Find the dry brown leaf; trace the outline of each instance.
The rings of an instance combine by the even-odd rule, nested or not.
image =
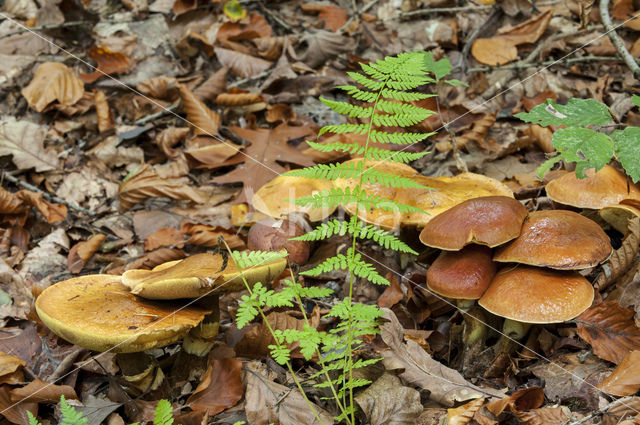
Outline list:
[[[5,419],[12,423],[22,425],[28,422],[27,411],[29,411],[36,417],[38,413],[38,404],[35,402],[27,402],[15,403],[11,398],[11,386],[7,385],[0,385],[0,408]]]
[[[213,226],[205,224],[193,223],[186,222],[181,225],[180,231],[191,237],[185,242],[193,244],[210,247],[215,247],[219,245],[218,241],[221,236],[224,239],[231,249],[237,249],[241,250],[246,248],[244,240],[235,232],[220,226]]]
[[[15,374],[22,374],[22,368],[26,363],[21,359],[12,355],[7,354],[1,351],[0,352],[0,383],[4,384],[6,383],[10,383],[11,377]]]
[[[407,386],[403,386],[399,378],[392,374],[385,373],[360,394],[354,398],[365,414],[370,425],[413,425],[422,412],[423,408],[420,399],[420,393],[416,390]]]
[[[51,103],[55,101],[62,105],[69,106],[75,104],[84,95],[84,85],[81,79],[78,78],[72,69],[59,62],[45,62],[38,67],[35,72],[32,80],[27,87],[23,88],[21,92],[26,99],[30,106],[38,112],[42,111]]]
[[[303,11],[309,13],[317,14],[320,20],[324,21],[326,30],[337,31],[344,26],[348,18],[348,12],[344,9],[336,5],[314,4],[303,3],[300,6]]]
[[[597,387],[606,393],[617,396],[628,396],[637,392],[640,387],[640,351],[630,351],[610,375],[602,382]]]
[[[629,397],[621,399],[622,403],[617,403],[605,411],[602,416],[602,425],[618,425],[624,420],[635,416],[640,409],[640,397]]]
[[[178,84],[176,79],[172,77],[161,76],[159,77],[153,77],[138,83],[135,88],[143,94],[156,99],[171,101],[175,100],[177,96],[177,92]]]
[[[12,155],[12,159],[15,165],[21,170],[25,169],[34,168],[36,172],[48,171],[57,169],[59,162],[57,154],[53,148],[45,149],[44,144],[46,130],[42,126],[26,121],[16,121],[14,117],[8,117],[7,119],[0,121],[0,155]]]
[[[229,141],[221,142],[208,136],[202,135],[189,140],[184,153],[191,162],[198,166],[209,168],[215,168],[230,165],[227,160],[240,152],[245,146],[235,144]]]
[[[536,106],[544,102],[548,99],[557,100],[557,93],[552,90],[545,90],[532,97],[526,97],[526,96],[522,98],[522,104],[527,112],[534,108]]]
[[[524,411],[541,407],[544,401],[544,390],[539,387],[531,387],[519,390],[507,397],[490,403],[486,406],[489,411],[496,416],[500,415],[505,409],[509,409],[511,412]]]
[[[273,64],[272,62],[243,53],[219,47],[215,47],[215,54],[221,64],[232,71],[236,75],[242,78],[248,78],[260,74],[270,68]]]
[[[185,258],[186,254],[182,250],[174,248],[162,248],[149,252],[132,262],[126,265],[126,269],[151,269],[160,264],[171,261]]]
[[[640,249],[640,217],[636,217],[628,221],[628,232],[625,237],[620,248],[614,251],[606,263],[602,265],[603,272],[598,277],[594,283],[594,288],[597,290],[607,287],[621,276],[628,271]]]
[[[388,309],[383,309],[383,318],[389,321],[381,326],[381,338],[391,349],[383,352],[383,363],[387,370],[403,370],[398,376],[407,382],[429,391],[429,398],[441,404],[451,407],[457,402],[483,397],[492,397],[503,398],[505,394],[496,390],[478,387],[466,381],[460,373],[447,367],[435,360],[429,355],[415,342],[411,340],[403,342],[403,328],[393,312]]]
[[[476,413],[484,404],[485,398],[478,398],[456,408],[447,409],[447,413],[448,425],[465,425],[471,421]]]
[[[178,230],[174,228],[161,228],[145,239],[144,246],[145,251],[152,251],[158,248],[182,244],[184,241],[184,235]],[[182,246],[178,246],[178,248],[182,248]]]
[[[125,212],[138,203],[143,202],[147,199],[153,197],[164,197],[181,200],[188,200],[200,204],[205,203],[207,199],[207,195],[203,192],[188,185],[183,180],[177,179],[161,179],[150,165],[143,164],[138,170],[130,175],[120,184],[118,194],[120,203],[119,208],[120,212]]]
[[[331,59],[341,53],[350,53],[355,50],[356,44],[353,38],[346,37],[340,34],[334,32],[322,30],[308,32],[303,36],[303,40],[307,43],[307,50],[301,55],[300,60],[310,67],[315,68],[324,64]]]
[[[566,407],[549,407],[547,408],[539,408],[521,412],[514,412],[514,415],[525,425],[562,425],[568,423],[570,416],[570,410]]]
[[[216,36],[219,42],[230,41],[236,41],[249,40],[262,37],[269,37],[272,33],[272,29],[267,20],[262,15],[255,13],[251,13],[248,17],[238,22],[226,22],[220,26]]]
[[[380,308],[390,308],[402,300],[404,296],[397,277],[394,273],[388,273],[386,276],[387,280],[389,280],[390,284],[379,297],[377,303]]]
[[[189,133],[189,128],[183,127],[170,127],[163,130],[156,136],[154,141],[168,158],[174,158],[179,157],[180,151],[172,148],[182,141]]]
[[[67,215],[67,207],[62,204],[55,204],[47,202],[43,198],[43,194],[25,190],[21,190],[14,194],[28,206],[37,208],[38,210],[43,216],[48,223],[55,223],[64,220]]]
[[[246,380],[245,409],[248,422],[253,425],[267,425],[272,423],[282,425],[321,425],[321,422],[317,420],[309,406],[297,388],[291,388],[278,384],[268,377],[264,366],[258,361],[246,363],[245,382]],[[333,424],[333,418],[327,411],[312,403],[314,409],[324,424]]]
[[[101,90],[97,90],[94,94],[94,99],[96,107],[97,121],[99,132],[102,133],[115,127],[112,116],[106,96]]]
[[[528,20],[518,25],[499,32],[502,34],[489,38],[479,38],[473,43],[471,51],[472,55],[481,63],[492,66],[503,65],[518,58],[517,50],[516,46],[527,43],[536,43],[546,30],[553,15],[550,10],[538,15],[534,16]]]
[[[260,56],[268,60],[278,60],[281,56],[287,42],[286,36],[281,37],[264,37],[253,39],[252,43],[256,46],[257,52]]]
[[[24,387],[12,389],[10,393],[10,397],[13,402],[51,402],[55,403],[59,402],[61,396],[64,395],[67,400],[77,400],[78,398],[73,388],[66,385],[53,385],[37,378]]]
[[[248,91],[244,90],[240,90],[236,88],[232,88],[229,92],[218,95],[216,99],[216,104],[223,106],[239,106],[248,105],[266,101],[260,94],[256,93],[252,93]]]
[[[95,105],[94,98],[94,93],[87,91],[85,91],[81,98],[75,103],[71,105],[63,105],[59,103],[54,103],[50,106],[55,110],[59,111],[68,116],[81,115],[89,111]]]
[[[97,65],[97,69],[88,74],[80,74],[80,78],[86,83],[92,83],[104,76],[114,74],[127,72],[130,65],[128,58],[122,53],[112,51],[103,46],[94,46],[89,49],[88,55]]]
[[[284,104],[277,104],[268,106],[266,116],[266,121],[271,123],[278,122],[290,122],[296,120],[296,114],[290,105]]]
[[[470,142],[475,142],[480,147],[487,152],[495,152],[499,146],[496,146],[495,141],[492,145],[489,141],[485,140],[488,132],[495,123],[497,114],[497,112],[486,114],[482,117],[474,122],[472,128],[464,134],[455,138],[455,142],[458,149],[465,149],[467,144]],[[436,149],[441,152],[447,152],[452,149],[452,144],[448,141],[443,141],[436,143]]]
[[[268,346],[274,344],[275,342],[266,324],[262,322],[252,326],[235,345],[234,349],[239,356],[253,358],[260,358],[269,355],[270,351]],[[297,318],[285,312],[272,312],[265,317],[273,330],[294,329],[302,331],[305,321]],[[297,350],[297,343],[288,344],[289,349],[297,351],[292,352],[292,357],[302,357]],[[312,316],[311,324],[317,326],[317,323],[313,323],[314,318]]]
[[[221,118],[219,114],[210,109],[201,101],[196,97],[190,89],[183,84],[179,84],[178,86],[184,110],[186,112],[187,118],[193,129],[195,135],[208,135],[212,137],[217,135],[221,122]]]
[[[224,410],[237,404],[243,396],[244,390],[242,380],[242,363],[239,359],[233,358],[224,358],[222,359],[215,359],[211,361],[199,385],[187,400],[189,407],[195,411],[205,411],[212,416]]]
[[[98,249],[107,236],[102,234],[98,234],[93,236],[86,241],[80,242],[74,245],[69,251],[67,262],[67,266],[69,270],[72,273],[76,274],[80,272],[84,266]]]
[[[576,318],[578,335],[592,346],[594,354],[601,358],[612,362],[616,364],[620,363],[629,352],[640,349],[640,330],[633,321],[634,311],[629,308],[624,308],[615,302],[606,301],[590,308]]]
[[[552,143],[552,138],[553,134],[552,130],[547,127],[542,127],[536,124],[534,124],[527,129],[523,131],[523,134],[530,136],[534,139],[534,143],[541,149],[546,153],[550,153],[555,151],[555,148]]]
[[[172,9],[173,13],[178,16],[187,12],[195,9],[198,3],[197,0],[175,0]]]
[[[634,5],[633,0],[614,0],[612,9],[611,13],[611,17],[625,21],[630,20],[627,22],[625,22],[624,26],[632,29],[637,31],[640,30],[640,18],[628,19],[636,15],[637,11]]]
[[[210,76],[206,81],[196,88],[193,93],[196,97],[202,101],[214,101],[218,95],[226,91],[226,81],[229,68],[223,67]]]

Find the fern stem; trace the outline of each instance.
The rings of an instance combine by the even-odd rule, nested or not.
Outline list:
[[[307,396],[303,388],[294,371],[290,361],[286,361],[287,368],[291,375],[293,380],[309,408],[320,425],[325,425],[324,421],[322,420],[314,406]],[[281,350],[282,346],[270,323],[267,319],[262,308],[258,308],[258,311],[274,340],[276,346]],[[252,289],[242,272],[245,270],[239,270],[241,271],[240,275],[245,286],[250,295],[254,295]],[[232,252],[226,241],[222,239],[229,256],[232,257]]]

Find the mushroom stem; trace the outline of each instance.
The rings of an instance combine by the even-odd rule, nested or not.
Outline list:
[[[466,347],[469,347],[476,344],[483,344],[487,336],[486,318],[482,309],[475,305],[463,314],[464,323],[463,340]]]
[[[183,342],[183,348],[187,353],[202,357],[208,353],[214,345],[219,329],[220,314],[219,309],[219,294],[213,294],[202,298],[198,302],[198,304],[213,311],[206,315],[200,324],[190,330],[189,334],[184,337]]]
[[[503,326],[502,334],[498,342],[495,347],[495,351],[496,355],[503,353],[511,354],[515,350],[517,346],[516,342],[522,339],[526,335],[532,324],[517,321],[510,319],[505,319]]]

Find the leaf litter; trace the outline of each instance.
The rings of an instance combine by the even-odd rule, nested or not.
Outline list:
[[[449,127],[413,149],[433,152],[410,165],[424,175],[454,175],[466,169],[490,175],[508,185],[529,209],[550,209],[543,185],[566,171],[554,170],[540,181],[534,171],[554,149],[550,142],[558,127],[519,122],[512,117],[550,99],[563,106],[572,98],[598,98],[613,111],[616,122],[640,122],[631,98],[636,83],[607,37],[518,85],[520,80],[602,34],[598,15],[588,2],[531,4],[516,1],[458,6],[442,1],[305,2],[297,0],[241,3],[245,18],[233,19],[223,12],[224,2],[165,1],[124,1],[112,7],[98,1],[37,3],[23,0],[5,0],[1,12],[96,66],[97,70],[74,60],[6,18],[0,25],[0,182],[0,319],[4,326],[0,403],[7,421],[23,424],[26,410],[55,421],[52,408],[60,394],[81,400],[86,412],[102,410],[91,422],[127,423],[151,417],[158,399],[168,398],[184,418],[256,423],[315,423],[290,376],[269,360],[264,322],[258,320],[244,333],[232,337],[237,295],[222,295],[219,345],[231,355],[199,359],[201,373],[167,377],[184,385],[175,389],[166,382],[150,393],[135,395],[137,410],[131,408],[121,372],[104,362],[90,373],[75,373],[34,396],[34,392],[61,374],[66,355],[82,351],[44,329],[32,311],[33,301],[45,287],[78,274],[119,273],[131,268],[149,268],[193,254],[217,249],[221,237],[232,247],[244,249],[251,218],[251,195],[282,172],[304,166],[347,159],[309,152],[305,140],[316,141],[319,126],[339,123],[316,97],[335,98],[334,85],[346,84],[345,72],[359,69],[358,63],[415,49],[450,57],[456,77],[469,85],[438,89],[440,97],[428,105],[444,114],[419,125],[431,131],[449,121]],[[502,359],[476,358],[477,373],[469,375],[462,367],[461,315],[400,276],[420,275],[433,260],[390,259],[398,276],[384,292],[359,287],[356,295],[363,301],[389,308],[380,338],[367,339],[367,348],[385,360],[372,385],[356,395],[362,423],[496,423],[559,424],[586,418],[586,423],[630,423],[640,410],[636,394],[640,385],[637,354],[640,349],[638,235],[636,219],[626,235],[607,227],[616,250],[606,263],[586,275],[599,291],[593,306],[574,321],[532,332],[526,347]],[[178,344],[151,356],[165,373],[186,356]],[[284,308],[267,312],[283,328],[301,325],[295,311]],[[615,0],[610,12],[618,24],[634,13],[633,1]],[[637,18],[617,31],[637,54]],[[324,422],[331,423],[332,407],[319,393],[310,392]],[[313,372],[313,364],[298,359],[297,375],[306,380]],[[336,274],[307,282],[340,289]],[[331,246],[316,246],[313,251],[341,250],[339,240]],[[322,136],[318,142],[364,143]],[[334,302],[330,298],[307,308],[324,309]],[[333,323],[317,322],[318,329],[329,329]],[[564,369],[531,354],[533,350]],[[119,85],[104,74],[125,82]]]

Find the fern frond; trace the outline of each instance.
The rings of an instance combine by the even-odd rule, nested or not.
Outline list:
[[[380,72],[377,68],[369,64],[361,63],[360,64],[361,68],[366,74],[375,79],[380,80],[386,80],[388,76],[384,73]]]
[[[370,118],[373,112],[373,107],[363,107],[340,101],[335,101],[328,99],[320,97],[319,100],[326,105],[326,106],[342,115],[345,115],[354,118]]]
[[[405,213],[418,212],[424,212],[423,210],[411,205],[395,203],[385,198],[367,194],[365,190],[357,187],[353,189],[346,187],[345,189],[339,188],[333,188],[327,191],[321,192],[287,201],[302,206],[309,206],[312,208],[320,208],[325,207],[329,208],[336,207],[343,204],[349,204],[353,203],[368,209],[380,209],[385,211]]]
[[[385,88],[380,91],[380,96],[383,98],[390,99],[407,102],[423,100],[424,99],[437,96],[438,95],[432,94],[419,93],[413,92],[409,92],[401,90],[394,90],[389,88]]]
[[[172,407],[169,401],[162,399],[158,402],[155,411],[153,425],[172,425],[174,421],[172,414]]]
[[[386,85],[392,89],[399,90],[412,90],[417,88],[425,84],[434,81],[426,81],[423,79],[416,78],[418,79],[413,79],[406,81],[387,81]]]
[[[394,133],[390,133],[378,130],[371,130],[371,139],[376,142],[386,144],[396,144],[401,145],[412,144],[418,142],[427,138],[435,134],[435,132],[427,133],[402,133],[398,132]]]
[[[372,118],[373,124],[377,126],[398,127],[409,127],[417,124],[428,118],[432,114],[420,113],[410,113],[388,114],[379,114],[375,113]]]
[[[84,417],[81,412],[78,412],[73,406],[69,405],[63,394],[60,398],[61,419],[59,425],[85,425],[88,419]]]
[[[347,72],[348,75],[356,82],[366,88],[373,91],[380,91],[384,87],[384,83],[382,82],[370,79],[364,75],[356,72]]]
[[[27,410],[27,413],[29,425],[42,425],[31,412]]]
[[[348,270],[356,276],[363,278],[377,285],[388,285],[391,283],[379,274],[373,265],[361,259],[361,254],[357,253],[353,253],[352,248],[348,248],[347,255],[341,254],[328,258],[317,266],[307,271],[301,272],[301,274],[314,277],[335,270]]]
[[[344,85],[335,87],[344,91],[352,97],[357,100],[370,103],[374,102],[378,95],[376,92],[365,90],[359,89],[358,87],[351,85]]]
[[[242,270],[270,263],[282,258],[285,258],[288,254],[283,251],[232,251],[231,256],[237,267],[237,268]]]
[[[404,103],[393,101],[380,100],[377,104],[377,108],[382,111],[387,113],[394,114],[424,115],[426,118],[436,113],[426,108],[421,107],[408,103]]]
[[[320,136],[328,132],[330,133],[339,134],[353,133],[356,134],[366,134],[369,128],[368,124],[348,124],[331,125],[322,127],[317,135]]]
[[[340,179],[355,179],[361,177],[364,184],[371,183],[376,183],[386,187],[407,188],[426,189],[426,187],[420,184],[413,179],[383,172],[374,167],[363,169],[360,163],[341,163],[339,164],[321,164],[314,166],[288,172],[286,175],[290,176],[334,181]]]
[[[396,152],[374,147],[368,147],[365,157],[367,160],[390,161],[405,163],[411,162],[421,158],[430,152],[414,152],[396,151]],[[359,144],[345,143],[331,143],[325,144],[307,141],[308,145],[315,150],[322,152],[341,152],[353,155],[360,155],[365,154],[365,147]]]

